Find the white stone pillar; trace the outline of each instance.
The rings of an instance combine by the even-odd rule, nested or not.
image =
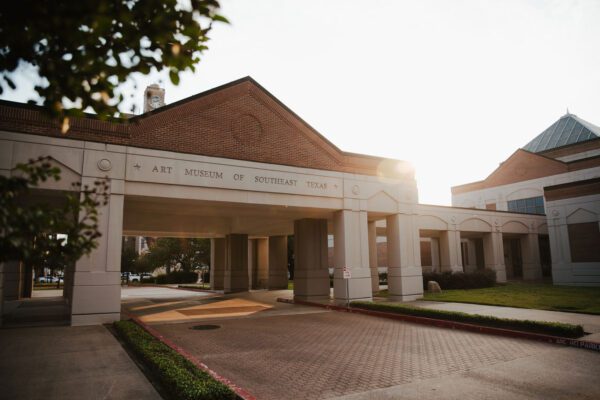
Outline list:
[[[248,287],[254,289],[257,278],[256,274],[257,256],[256,240],[252,239],[249,239],[247,249],[247,258],[248,280],[249,282]]]
[[[379,291],[379,276],[378,269],[377,246],[377,240],[376,221],[369,221],[368,224],[368,236],[369,258],[369,264],[371,272],[371,278],[372,292],[375,293]]]
[[[227,256],[226,251],[227,247],[225,238],[215,238],[211,240],[211,261],[210,282],[212,290],[224,290],[224,275]]]
[[[270,236],[268,240],[268,290],[287,289],[288,285],[287,251],[287,236]]]
[[[496,271],[496,282],[506,282],[506,268],[504,262],[503,238],[501,232],[492,232],[490,233],[485,233],[483,236],[484,258],[485,262],[485,268]]]
[[[552,265],[552,275],[553,283],[558,285],[563,284],[570,284],[574,282],[573,272],[571,259],[570,244],[567,221],[564,210],[552,210],[548,209],[548,230],[550,245]],[[549,209],[550,207],[547,203]]]
[[[124,187],[123,181],[112,179],[108,204],[98,208],[98,227],[102,235],[98,240],[97,248],[76,262],[72,285],[71,304],[71,322],[72,326],[109,323],[120,319],[121,305],[121,257],[124,197],[123,193]],[[93,178],[83,178],[83,184],[93,187]]]
[[[541,279],[542,275],[541,261],[540,258],[538,234],[536,233],[530,233],[526,235],[523,235],[520,239],[522,255],[523,269],[523,280],[534,280]]]
[[[253,289],[267,289],[268,286],[269,272],[268,268],[269,266],[268,260],[269,252],[268,238],[259,238],[254,240],[256,241],[255,249],[256,253],[255,258],[255,272],[253,275]]]
[[[226,261],[224,275],[224,293],[247,291],[249,287],[248,264],[248,235],[244,234],[230,234],[225,237],[226,243]]]
[[[359,211],[341,210],[334,213],[334,296],[337,303],[345,304],[349,301],[360,300],[372,300],[371,271],[369,261],[369,243],[367,211]],[[349,280],[343,279],[343,267],[349,267],[352,275]]]
[[[463,272],[462,258],[461,253],[461,247],[460,232],[455,230],[449,230],[447,231],[442,231],[440,235],[440,263],[442,272],[446,271],[457,272]]]
[[[318,300],[329,299],[330,294],[328,264],[327,220],[321,219],[303,219],[294,221],[294,249],[295,255],[294,288],[294,298],[302,300]]]
[[[386,217],[387,231],[388,267],[388,288],[390,301],[408,301],[420,298],[423,294],[422,272],[420,256],[420,237],[418,228],[412,215],[406,214],[397,214]]]

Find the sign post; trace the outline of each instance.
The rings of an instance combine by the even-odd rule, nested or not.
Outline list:
[[[350,303],[349,294],[349,281],[351,277],[351,272],[350,267],[346,266],[344,266],[343,269],[343,278],[346,282],[346,290],[347,304],[347,308],[349,308],[349,301]]]

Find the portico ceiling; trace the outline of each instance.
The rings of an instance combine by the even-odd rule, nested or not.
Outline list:
[[[287,235],[293,234],[293,224],[294,220],[305,218],[318,218],[332,220],[332,214],[330,210],[304,207],[274,206],[193,200],[135,196],[125,196],[123,231],[124,235],[164,236],[181,237],[220,237],[230,233],[244,233],[254,236]]]

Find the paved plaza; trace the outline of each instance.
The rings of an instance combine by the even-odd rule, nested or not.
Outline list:
[[[360,315],[333,312],[285,304],[271,304],[273,308],[251,309],[244,316],[228,315],[230,296],[211,300],[211,308],[223,302],[225,310],[223,314],[197,313],[194,319],[181,323],[152,321],[154,328],[204,362],[212,369],[248,390],[260,399],[327,399],[347,396],[351,399],[444,398],[537,398],[556,399],[576,396],[581,399],[595,399],[600,397],[600,384],[596,381],[600,373],[600,354],[585,350],[568,348],[537,342],[425,326]],[[269,305],[268,291],[242,295],[245,307],[250,307],[254,301]],[[215,324],[221,327],[214,330],[194,330],[190,328],[200,324]],[[183,308],[198,307],[207,303],[185,303]],[[171,312],[179,312],[171,305]]]
[[[318,308],[275,302],[276,297],[289,295],[289,291],[261,291],[231,295],[160,288],[128,288],[123,290],[123,311],[136,315],[220,374],[247,390],[261,400],[282,399],[390,400],[395,399],[595,399],[600,398],[600,353],[531,341],[426,326],[368,316],[328,311]],[[48,327],[1,329],[0,334],[0,399],[159,399],[158,394],[105,326],[88,327]],[[205,324],[218,325],[215,330],[195,330],[190,328]]]

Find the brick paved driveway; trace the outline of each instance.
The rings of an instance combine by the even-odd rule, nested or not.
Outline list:
[[[556,351],[573,351],[576,356],[586,350],[564,349],[549,344],[429,327],[365,316],[334,312],[308,314],[282,315],[260,318],[231,319],[179,324],[153,325],[162,333],[198,357],[213,369],[248,390],[260,399],[323,399],[395,386],[438,377],[447,379],[449,375],[475,370],[531,356],[543,356]],[[215,323],[221,325],[220,329],[209,331],[190,330],[191,326],[203,323]],[[514,370],[515,376],[524,376],[537,367],[545,368],[531,361],[525,371]],[[600,364],[600,354],[585,352],[586,362],[595,361],[596,365]]]

